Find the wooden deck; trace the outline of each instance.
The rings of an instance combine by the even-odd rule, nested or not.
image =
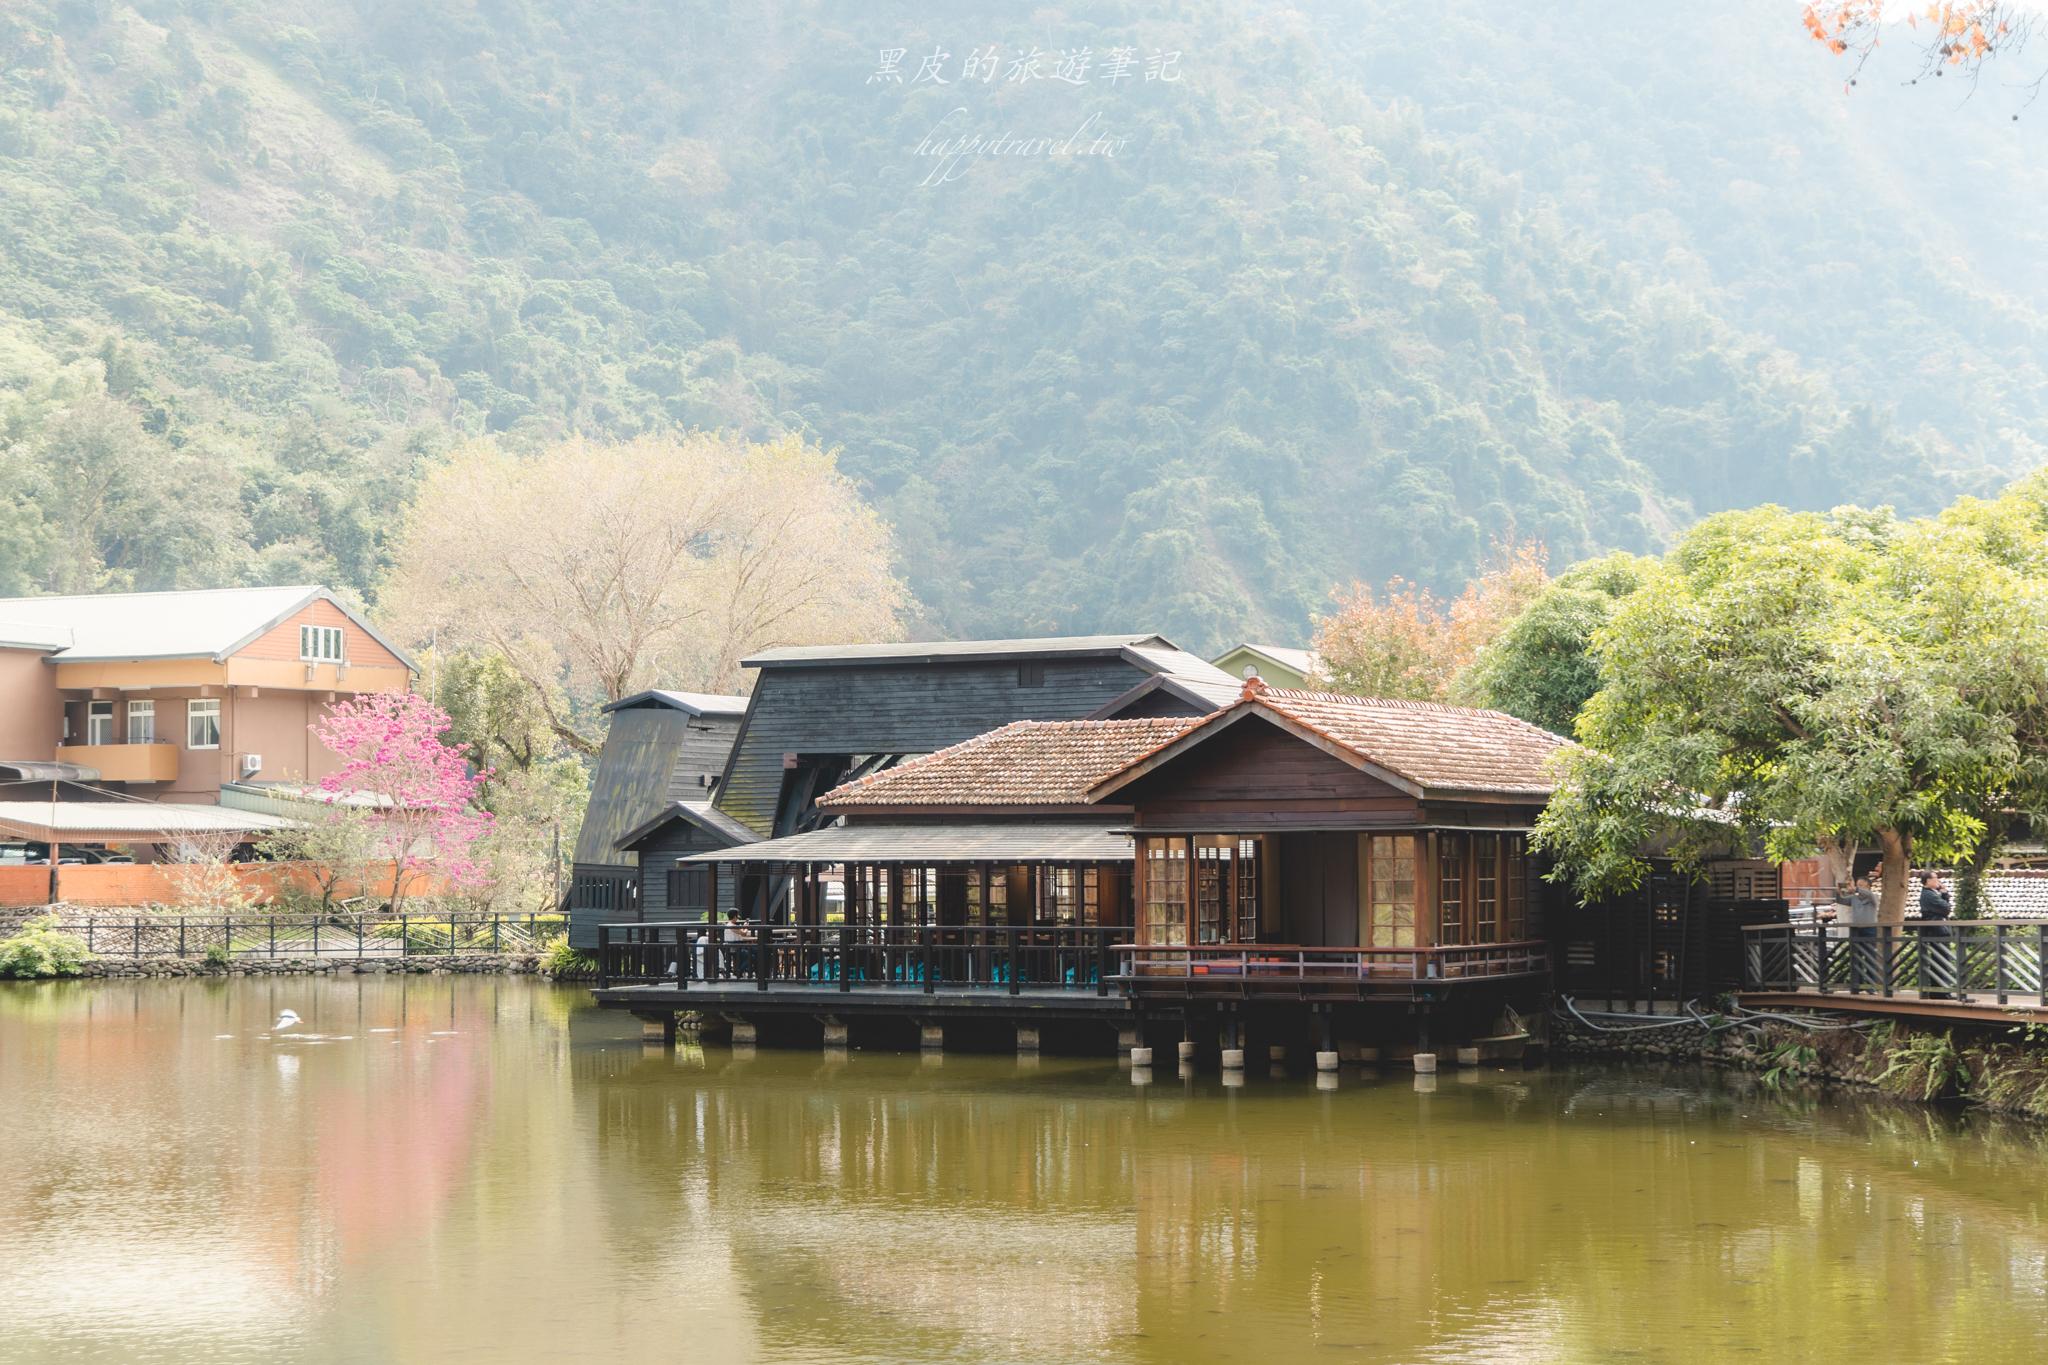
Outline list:
[[[1876,1017],[1898,1017],[1972,1024],[2001,1025],[2030,1022],[2048,1022],[2048,1003],[2038,994],[2009,994],[2003,1005],[1992,995],[1956,999],[1924,996],[1918,991],[1898,991],[1889,996],[1867,993],[1852,994],[1839,989],[1824,993],[1812,987],[1793,991],[1743,991],[1737,997],[1743,1005],[1757,1010],[1820,1009]]]
[[[819,1015],[968,1016],[987,1018],[1049,1018],[1114,1020],[1134,1013],[1133,1002],[1119,994],[1097,995],[1093,991],[1024,986],[1015,992],[977,987],[936,986],[933,990],[861,984],[845,990],[804,982],[771,982],[765,991],[752,981],[675,983],[671,981],[602,987],[593,993],[598,1004],[605,1008],[654,1013],[683,1011]]]
[[[2048,962],[2048,924],[2034,921],[1920,921],[1873,930],[1855,939],[1844,926],[1827,924],[1763,925],[1745,927],[1743,1004],[1759,1009],[1816,1008],[1874,1017],[1900,1017],[1994,1026],[2048,1020],[2048,998],[2044,998],[2043,964]]]

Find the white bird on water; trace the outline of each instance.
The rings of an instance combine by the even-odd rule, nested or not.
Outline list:
[[[296,1027],[302,1022],[300,1018],[292,1009],[283,1009],[272,1028],[272,1032],[284,1032]]]

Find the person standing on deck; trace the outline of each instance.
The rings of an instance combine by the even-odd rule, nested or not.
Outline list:
[[[724,945],[742,945],[754,941],[754,933],[744,925],[738,910],[727,911],[722,937]],[[725,954],[726,975],[746,975],[752,971],[752,956],[740,948],[728,947]]]
[[[1921,934],[1921,972],[1923,996],[1949,998],[1960,990],[1957,957],[1954,944],[1955,930],[1947,923],[1952,913],[1952,899],[1934,871],[1922,873],[1918,912],[1923,923]]]
[[[1834,902],[1845,906],[1850,944],[1851,992],[1876,989],[1879,979],[1877,937],[1879,903],[1867,876],[1858,876],[1849,889],[1838,888],[1833,897]]]

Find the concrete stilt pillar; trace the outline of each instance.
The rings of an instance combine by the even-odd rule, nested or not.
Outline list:
[[[1197,1044],[1191,1040],[1182,1040],[1177,1045],[1177,1060],[1183,1063],[1190,1063],[1195,1060],[1197,1053]]]
[[[1333,1073],[1338,1070],[1340,1063],[1340,1054],[1336,1051],[1318,1051],[1315,1055],[1315,1068],[1320,1073]]]
[[[1417,1052],[1413,1058],[1413,1068],[1417,1075],[1434,1075],[1438,1068],[1438,1059],[1436,1054],[1429,1052]]]
[[[1242,1048],[1226,1048],[1221,1051],[1221,1066],[1226,1073],[1234,1071],[1241,1074],[1245,1065],[1245,1054]]]
[[[1271,1064],[1284,1064],[1287,1059],[1287,1048],[1283,1045],[1271,1045],[1268,1049],[1268,1059]]]
[[[1119,1030],[1118,1039],[1118,1048],[1120,1053],[1126,1054],[1143,1045],[1142,1031],[1135,1028],[1125,1028]]]
[[[1035,1027],[1019,1026],[1016,1030],[1016,1048],[1019,1054],[1037,1054],[1040,1049],[1040,1030]]]
[[[757,1025],[743,1021],[734,1021],[731,1026],[731,1042],[736,1046],[752,1046],[758,1042]]]
[[[1381,1050],[1376,1047],[1361,1047],[1357,1049],[1357,1062],[1362,1065],[1377,1065],[1381,1060]]]
[[[1341,1063],[1355,1064],[1361,1061],[1361,1046],[1355,1042],[1339,1042],[1337,1050]]]
[[[931,1023],[921,1023],[920,1028],[920,1048],[927,1052],[937,1052],[944,1050],[944,1029],[942,1025]]]
[[[1455,1059],[1457,1064],[1462,1067],[1477,1067],[1481,1062],[1480,1049],[1476,1046],[1461,1046],[1455,1049]]]
[[[827,1019],[823,1024],[823,1046],[828,1049],[845,1050],[849,1045],[849,1027],[844,1021]]]
[[[673,1013],[655,1017],[641,1016],[643,1042],[673,1048],[677,1038],[677,1018]]]
[[[1153,1058],[1153,1050],[1149,1047],[1138,1046],[1131,1049],[1130,1058],[1133,1068],[1150,1068]]]

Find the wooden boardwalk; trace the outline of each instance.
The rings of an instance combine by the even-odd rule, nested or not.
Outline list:
[[[1134,1013],[1133,1002],[1117,993],[1099,995],[1090,989],[1021,986],[1016,992],[985,987],[936,987],[857,985],[847,989],[807,982],[770,982],[765,991],[753,980],[662,982],[601,987],[593,993],[599,1005],[606,1008],[645,1012],[712,1011],[829,1015],[871,1014],[944,1016],[1085,1018],[1111,1020]]]
[[[2048,1003],[2038,994],[2008,994],[2003,1005],[1991,992],[1958,999],[1924,995],[1916,990],[1899,990],[1890,995],[1848,992],[1839,988],[1825,992],[1809,987],[1790,991],[1770,990],[1741,992],[1738,998],[1744,1006],[1757,1010],[1820,1009],[1874,1017],[1895,1017],[1997,1026],[2033,1022],[2048,1022]]]

